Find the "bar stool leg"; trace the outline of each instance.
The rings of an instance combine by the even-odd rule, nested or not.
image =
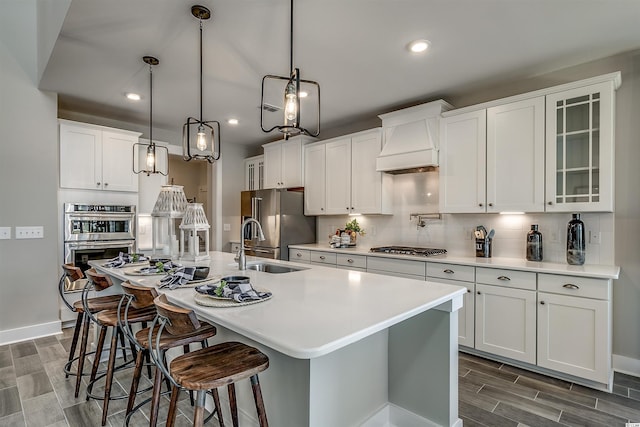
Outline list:
[[[134,405],[143,366],[144,362],[144,350],[138,350],[136,357],[136,363],[133,374],[132,381],[128,398],[126,413],[128,415],[132,410]]]
[[[86,351],[87,345],[90,322],[89,316],[83,313],[83,319],[82,336],[80,348],[80,352],[78,362],[78,367],[76,380],[75,393],[75,397],[77,398],[79,394],[80,385],[82,381],[82,375],[84,367],[84,363],[86,355]]]
[[[194,427],[202,427],[204,420],[204,409],[205,403],[206,391],[202,390],[198,390],[196,394],[196,401],[194,413],[193,423]]]
[[[110,399],[111,389],[114,372],[116,355],[118,347],[118,328],[114,327],[112,331],[111,345],[105,382],[105,390],[103,404],[102,422],[102,426],[106,425],[106,420],[108,412],[108,408]]]
[[[71,345],[68,361],[68,365],[70,366],[75,354],[76,349],[78,340],[82,328],[83,312],[78,312]],[[65,379],[69,377],[68,371],[65,375]]]
[[[94,360],[92,369],[89,381],[87,388],[87,393],[86,400],[88,401],[90,398],[89,394],[92,392],[94,382],[97,375],[98,369],[106,335],[107,327],[105,326],[101,326],[100,332],[94,355]]]
[[[258,416],[260,427],[268,427],[268,423],[262,395],[258,376],[257,374],[250,377],[251,384],[252,388]]]
[[[151,404],[150,419],[150,426],[156,426],[158,418],[161,391],[163,375],[159,368],[155,368],[155,372]]]
[[[215,407],[215,409],[217,417],[219,424],[220,427],[224,427],[224,423],[223,418],[220,401],[219,394],[217,389],[212,389],[214,390],[211,390]]]
[[[170,403],[169,410],[167,418],[166,427],[174,427],[175,423],[177,403],[180,391],[180,387],[173,386]]]
[[[239,422],[238,419],[238,411],[237,404],[235,386],[233,382],[227,386],[231,415],[232,419],[232,423],[234,427],[238,427]]]

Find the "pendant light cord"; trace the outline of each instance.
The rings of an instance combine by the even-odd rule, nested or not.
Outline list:
[[[293,10],[293,0],[291,0],[290,5],[290,76],[293,72],[293,15],[294,17]]]
[[[200,122],[203,123],[203,27],[202,18],[199,19],[200,27]]]
[[[149,99],[150,101],[150,109],[149,107],[150,114],[149,125],[150,123],[149,135],[149,139],[150,145],[154,145],[153,141],[152,132],[152,123],[153,101],[153,75],[152,71],[153,67],[150,63],[149,65],[150,83]]]

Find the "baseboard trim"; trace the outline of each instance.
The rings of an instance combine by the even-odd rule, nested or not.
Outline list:
[[[56,321],[12,329],[0,331],[0,345],[4,345],[54,335],[62,333],[60,320],[56,320]]]
[[[387,403],[368,419],[359,426],[362,427],[435,427],[440,425],[396,405],[391,403]],[[462,427],[462,421],[459,417],[452,425],[452,427]]]
[[[619,355],[613,354],[612,359],[613,370],[619,372],[635,376],[640,376],[640,360]]]

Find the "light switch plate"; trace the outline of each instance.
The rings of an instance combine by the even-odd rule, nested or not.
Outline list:
[[[0,227],[0,240],[5,239],[11,239],[11,227]]]
[[[231,229],[231,225],[229,224],[223,224],[223,231],[230,231]]]
[[[15,230],[16,235],[15,238],[18,239],[41,239],[44,237],[43,226],[29,226],[25,227],[23,226],[21,227],[16,227]]]

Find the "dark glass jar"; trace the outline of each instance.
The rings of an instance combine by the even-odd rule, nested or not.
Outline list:
[[[535,225],[531,225],[531,229],[527,234],[526,257],[527,261],[543,261],[542,233],[538,231],[538,224],[533,224]]]
[[[585,261],[585,231],[584,224],[580,219],[580,214],[572,214],[572,220],[569,221],[567,228],[567,253],[566,255],[567,263],[571,265],[583,265]]]

